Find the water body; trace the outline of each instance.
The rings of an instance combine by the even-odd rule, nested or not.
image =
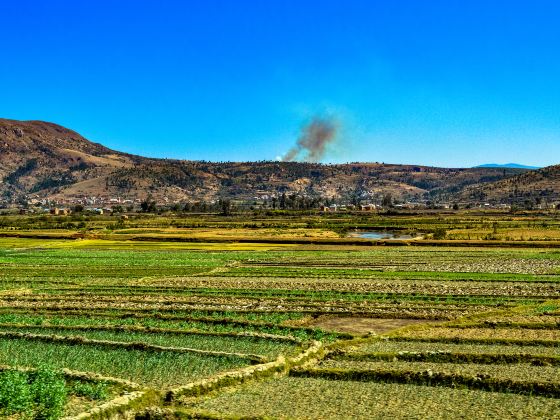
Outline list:
[[[399,232],[393,231],[383,231],[369,230],[367,231],[353,231],[348,233],[348,237],[378,240],[379,239],[401,240],[416,239],[422,236],[411,234],[404,234]]]

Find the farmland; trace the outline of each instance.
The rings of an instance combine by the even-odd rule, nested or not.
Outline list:
[[[139,216],[125,221],[118,217],[61,217],[1,216],[0,223],[0,383],[32,383],[46,371],[52,383],[65,390],[53,418],[89,413],[90,418],[135,413],[138,418],[228,418],[268,416],[283,418],[458,418],[465,417],[550,418],[560,411],[560,251],[556,248],[560,221],[553,215],[487,215],[346,216],[276,215],[270,217],[168,216]],[[349,230],[389,228],[422,233],[424,238],[402,242],[357,240],[346,236]],[[40,403],[22,388],[27,411],[41,411]],[[18,415],[17,407],[3,405],[1,415]],[[431,236],[438,227],[446,229],[446,237],[438,241]]]

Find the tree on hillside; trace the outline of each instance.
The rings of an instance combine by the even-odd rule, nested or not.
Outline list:
[[[391,207],[393,204],[393,199],[391,193],[388,193],[383,196],[382,203],[383,207]]]
[[[219,206],[221,211],[220,215],[227,216],[231,215],[232,211],[232,205],[231,200],[227,199],[220,199],[219,202]]]
[[[140,205],[142,212],[148,213],[152,212],[152,213],[157,211],[156,201],[155,201],[151,195],[147,195],[149,196],[145,199],[147,200],[142,201]]]

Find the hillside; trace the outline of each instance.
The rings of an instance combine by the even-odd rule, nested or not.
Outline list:
[[[163,188],[209,200],[219,197],[249,198],[274,194],[295,192],[317,197],[342,198],[350,201],[354,197],[380,201],[384,195],[389,194],[400,200],[419,200],[431,197],[448,198],[465,186],[475,183],[491,182],[520,172],[518,170],[474,169],[453,169],[418,166],[369,163],[357,163],[334,165],[326,165],[310,163],[280,162],[213,163],[205,162],[174,161],[150,161],[134,167],[118,169],[108,177],[109,188],[118,189],[120,194],[138,194],[142,191],[150,190],[154,193]]]
[[[357,198],[379,202],[386,193],[400,200],[423,200],[433,198],[451,200],[457,197],[468,197],[488,183],[503,182],[515,175],[531,177],[524,169],[500,168],[477,168],[455,169],[420,166],[371,163],[356,163],[333,165],[298,162],[230,162],[222,163],[153,159],[118,152],[89,141],[73,131],[51,123],[36,121],[17,121],[0,119],[0,200],[12,202],[31,197],[61,199],[70,201],[93,196],[105,198],[118,197],[129,199],[144,199],[149,193],[158,201],[178,202],[182,201],[215,200],[221,197],[250,200],[256,197],[269,198],[275,195],[297,193],[311,197],[350,200]]]
[[[468,201],[481,201],[509,203],[526,206],[537,205],[556,202],[560,201],[560,165],[556,165],[524,173],[491,183],[467,186],[458,196],[461,200]]]
[[[37,193],[42,196],[47,196],[84,181],[102,182],[105,176],[117,169],[132,166],[135,161],[134,157],[111,150],[99,144],[88,141],[76,132],[52,123],[37,121],[17,121],[0,119],[0,195],[6,200],[15,199],[23,194]]]

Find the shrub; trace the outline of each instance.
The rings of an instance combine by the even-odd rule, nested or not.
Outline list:
[[[436,240],[442,240],[446,238],[447,234],[447,233],[446,229],[442,228],[437,228],[433,233],[432,237]]]
[[[45,420],[57,419],[62,416],[67,397],[67,391],[64,379],[61,373],[49,368],[42,368],[34,372],[28,373],[11,370],[0,373],[0,414],[5,415],[10,415],[22,413],[29,414],[34,412],[34,418]]]
[[[0,413],[7,415],[28,411],[32,403],[32,397],[26,374],[18,371],[6,371],[1,373],[0,374]]]

